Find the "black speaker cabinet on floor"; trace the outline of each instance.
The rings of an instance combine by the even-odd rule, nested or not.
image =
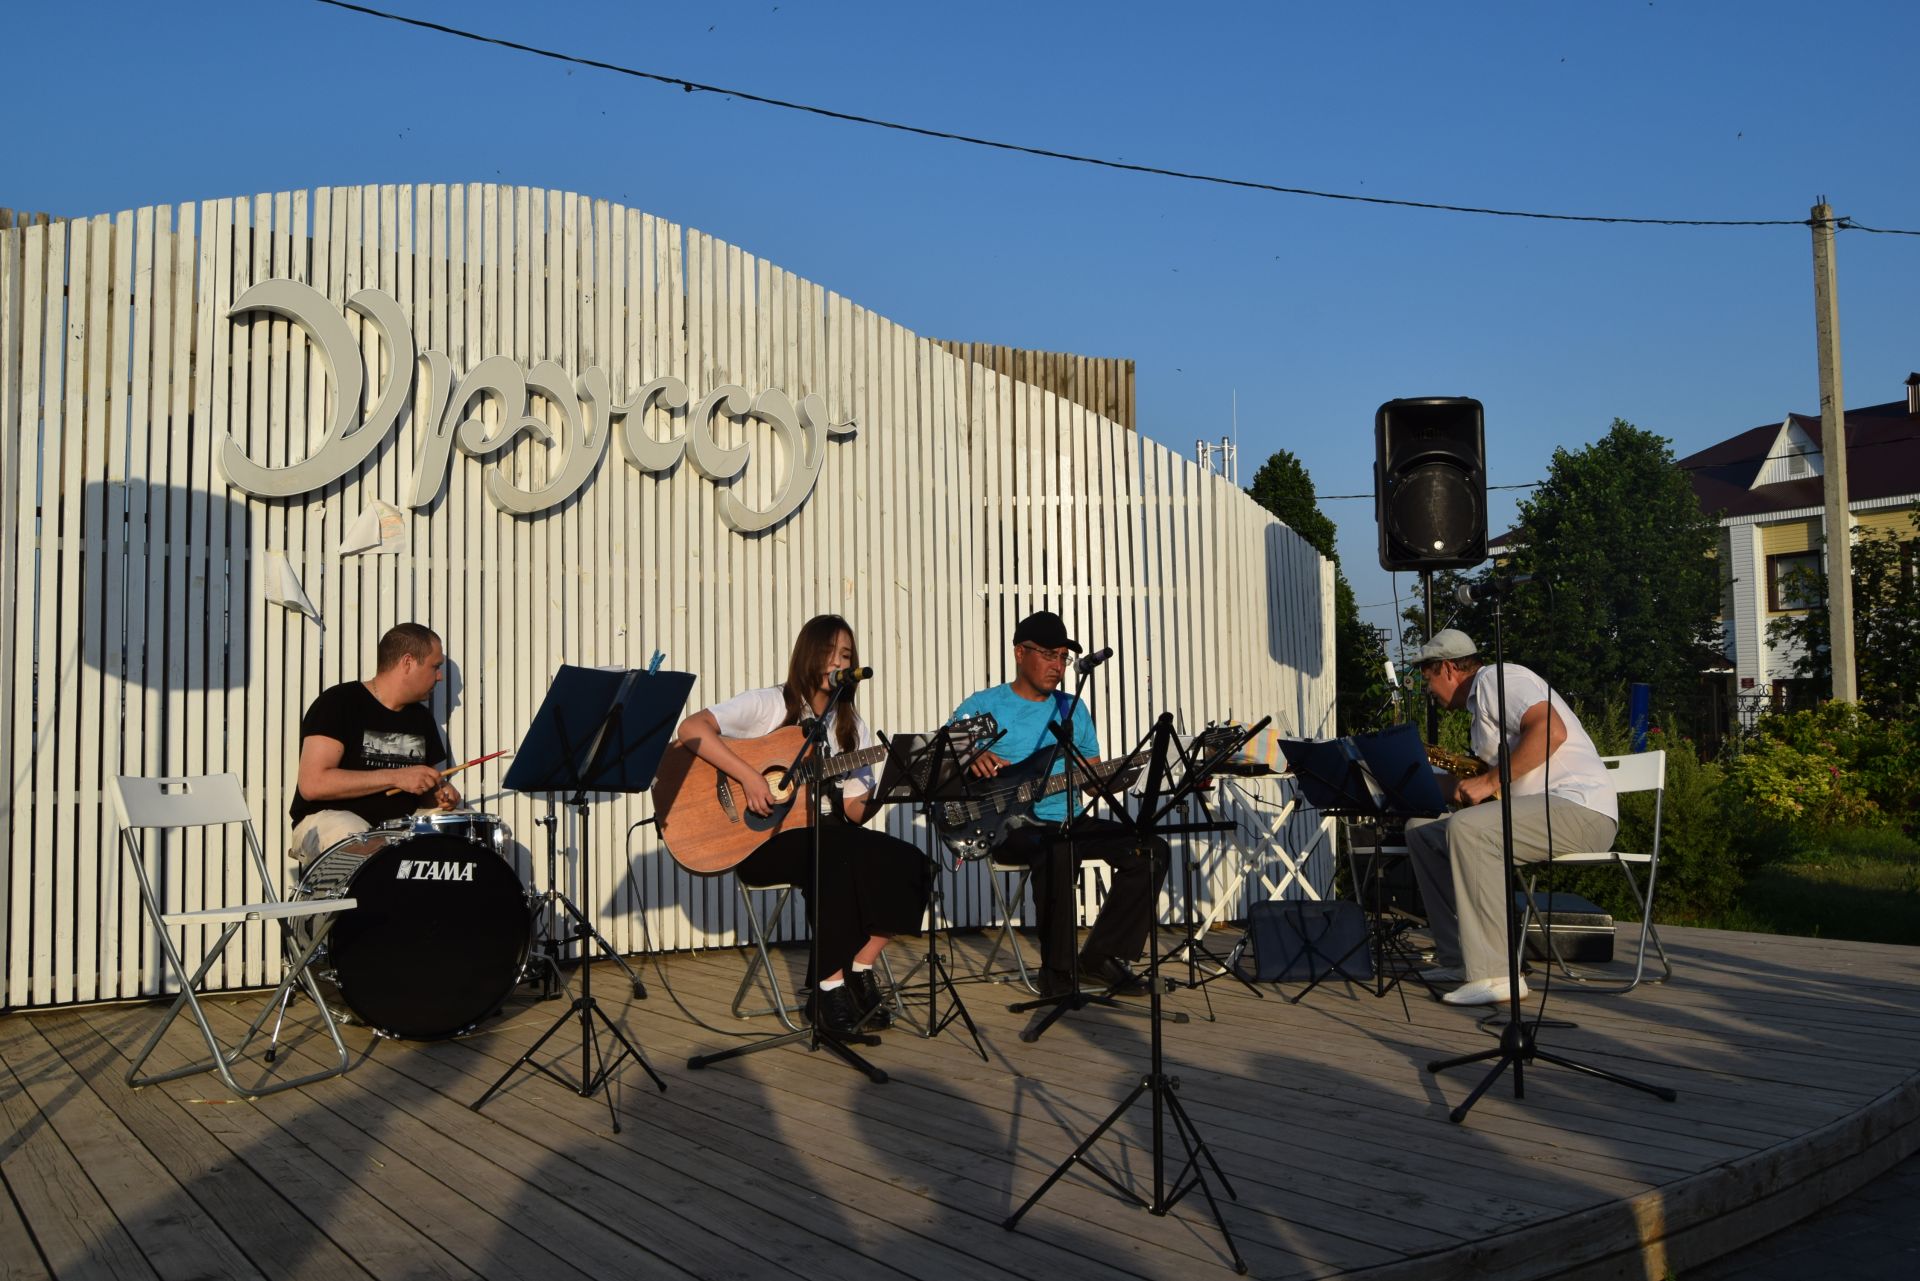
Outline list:
[[[1483,408],[1475,398],[1394,399],[1380,406],[1376,414],[1376,512],[1380,535],[1380,565],[1387,570],[1429,570],[1472,567],[1487,557],[1487,516]]]

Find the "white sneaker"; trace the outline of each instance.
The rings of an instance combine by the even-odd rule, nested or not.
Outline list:
[[[1474,1006],[1504,1003],[1510,999],[1509,981],[1505,976],[1468,982],[1441,997],[1445,1003],[1462,1006]],[[1523,999],[1528,996],[1529,992],[1525,979],[1520,979],[1518,987],[1518,996]]]

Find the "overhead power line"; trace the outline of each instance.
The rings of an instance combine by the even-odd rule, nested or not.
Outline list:
[[[677,87],[688,93],[712,93],[767,107],[804,113],[842,122],[1046,159],[1233,188],[1344,202],[1487,216],[1584,223],[1680,227],[1754,227],[1813,226],[1812,219],[1726,219],[1662,218],[1552,213],[1393,198],[1320,190],[1127,162],[913,125],[769,96],[737,88],[709,84],[545,48],[341,0],[315,0],[319,4],[458,38],[561,62]],[[1864,227],[1844,217],[1833,220],[1837,229],[1870,231],[1879,234],[1916,235],[1920,232]]]

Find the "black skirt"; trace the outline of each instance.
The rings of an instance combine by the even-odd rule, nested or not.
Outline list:
[[[828,822],[820,831],[822,858],[819,904],[813,902],[812,832],[804,826],[779,833],[760,846],[736,867],[736,873],[748,886],[789,883],[799,886],[806,901],[808,918],[818,935],[820,971],[828,977],[845,969],[871,936],[918,935],[930,896],[933,870],[923,851],[887,833],[849,824]]]

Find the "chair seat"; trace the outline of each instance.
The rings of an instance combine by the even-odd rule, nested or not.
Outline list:
[[[217,924],[238,921],[284,920],[312,917],[357,908],[357,899],[345,898],[237,905],[232,907],[165,914],[164,920],[169,926]]]
[[[1646,864],[1652,862],[1652,856],[1646,853],[1578,852],[1555,854],[1548,861],[1555,864],[1569,865],[1576,864],[1601,864],[1619,862]]]

